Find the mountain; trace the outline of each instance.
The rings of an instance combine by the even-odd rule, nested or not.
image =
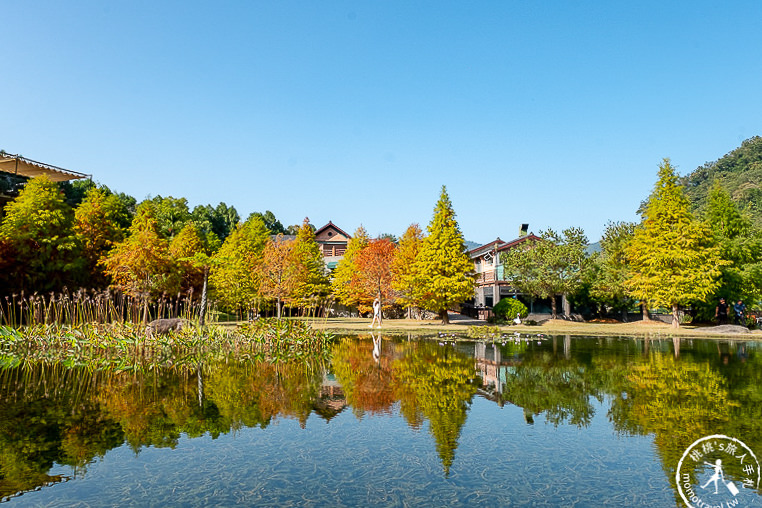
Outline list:
[[[746,210],[754,223],[762,228],[762,137],[756,136],[746,140],[737,148],[716,161],[706,163],[681,179],[681,183],[685,186],[686,193],[692,204],[693,212],[699,215],[705,210],[708,193],[712,186],[715,179],[719,179],[720,183],[730,194],[741,209]]]

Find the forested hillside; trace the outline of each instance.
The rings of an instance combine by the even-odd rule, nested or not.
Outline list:
[[[729,193],[742,210],[747,210],[753,222],[758,226],[762,227],[762,137],[756,136],[743,142],[741,146],[714,162],[708,162],[683,178],[681,183],[685,185],[686,194],[691,201],[694,212],[702,213],[706,207],[707,197],[715,179],[719,179],[720,183]]]

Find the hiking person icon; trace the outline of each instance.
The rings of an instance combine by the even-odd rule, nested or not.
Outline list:
[[[711,466],[714,470],[714,472],[707,482],[700,488],[705,489],[710,483],[714,483],[714,494],[718,494],[718,482],[721,481],[734,497],[739,493],[739,491],[733,482],[726,482],[722,468],[722,459],[717,459],[714,465],[705,461],[705,464]]]

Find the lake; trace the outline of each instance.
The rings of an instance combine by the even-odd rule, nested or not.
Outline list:
[[[716,505],[761,506],[757,457],[762,453],[762,342],[525,335],[505,335],[489,342],[454,341],[452,337],[422,338],[369,335],[337,338],[329,362],[278,364],[229,361],[166,370],[106,372],[48,364],[28,364],[0,357],[0,498],[12,506],[687,506],[680,495]]]

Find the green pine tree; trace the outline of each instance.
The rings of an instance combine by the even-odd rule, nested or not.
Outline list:
[[[706,224],[695,219],[689,210],[689,203],[677,181],[677,176],[668,159],[664,159],[660,165],[658,182],[646,205],[642,222],[636,228],[632,240],[627,247],[627,258],[633,271],[626,284],[634,297],[657,306],[672,308],[672,327],[679,327],[679,306],[704,301],[719,287],[720,268],[725,262],[721,260],[719,249],[715,246],[710,229]]]
[[[444,185],[434,211],[434,215],[427,228],[428,234],[422,242],[414,270],[417,275],[415,297],[421,307],[438,313],[442,319],[443,324],[449,324],[448,309],[474,296],[475,282],[473,276],[474,266],[467,253],[464,239],[455,217],[455,213]]]

